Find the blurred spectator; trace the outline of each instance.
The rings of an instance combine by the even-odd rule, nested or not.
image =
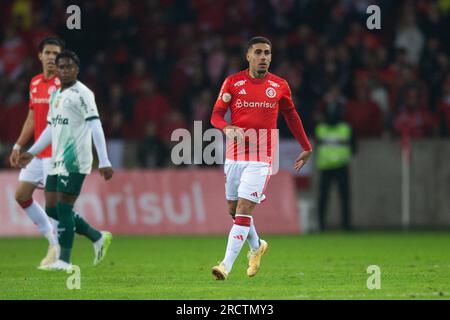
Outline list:
[[[319,101],[315,107],[313,116],[315,125],[320,122],[324,121],[324,117],[326,113],[327,108],[332,105],[337,105],[344,106],[346,103],[346,99],[342,94],[340,89],[336,84],[328,90],[324,96],[324,98]]]
[[[185,129],[189,130],[191,128],[185,120],[180,112],[176,110],[173,110],[168,113],[166,118],[165,119],[165,120],[159,128],[158,131],[158,135],[161,140],[166,141],[171,141],[171,137],[173,132],[178,129]]]
[[[406,99],[406,94],[411,90],[409,89],[414,88],[416,96],[419,101],[417,101],[418,104],[424,106],[429,107],[428,102],[428,96],[427,87],[425,83],[418,77],[415,69],[410,65],[407,64],[400,67],[396,79],[391,87],[391,103],[394,107],[393,112],[396,113],[400,111]]]
[[[113,168],[118,169],[122,168],[123,164],[124,148],[125,148],[123,136],[123,124],[124,122],[122,112],[118,109],[114,109],[109,119],[111,123],[108,123],[108,135],[107,146],[108,150],[109,158],[112,164]]]
[[[27,48],[25,42],[13,28],[7,28],[5,32],[5,36],[2,44],[0,47],[0,74],[5,74],[9,79],[13,81],[17,79],[20,75],[23,70],[23,65],[22,63],[25,59],[27,52]]]
[[[151,121],[157,125],[157,132],[160,132],[164,127],[166,118],[170,112],[171,108],[167,98],[163,95],[155,88],[155,84],[150,80],[145,80],[141,85],[140,92],[140,96],[133,111],[133,122],[129,124],[128,128],[132,134],[132,136],[137,138],[145,136],[144,135],[147,122]],[[157,135],[161,138],[161,133]]]
[[[425,39],[423,33],[419,28],[416,21],[416,14],[414,10],[411,6],[411,4],[407,4],[404,8],[403,14],[400,21],[396,34],[395,45],[398,48],[402,48],[406,49],[407,55],[407,61],[413,65],[417,65],[419,61],[422,49],[423,49]]]
[[[146,125],[144,138],[138,142],[137,156],[138,162],[140,167],[149,168],[161,168],[167,165],[168,161],[169,151],[167,145],[156,135],[157,127],[154,122],[148,122]]]
[[[450,65],[448,55],[442,51],[442,46],[440,40],[437,38],[431,38],[427,40],[427,45],[423,52],[420,64],[421,70],[421,74],[426,82],[430,91],[430,101],[432,108],[437,104],[437,100],[441,94],[441,85],[445,79],[446,74],[450,73]]]
[[[436,125],[435,119],[426,106],[420,105],[419,92],[416,87],[410,87],[405,94],[405,100],[399,109],[400,110],[395,120],[395,130],[400,135],[408,135],[413,138],[422,138],[433,135],[435,133]]]
[[[371,77],[368,82],[370,93],[370,100],[375,102],[382,114],[382,127],[384,131],[389,127],[389,123],[392,121],[391,117],[389,101],[389,97],[388,90],[385,85],[381,83],[377,77]]]
[[[369,90],[364,83],[357,82],[355,85],[356,89],[356,97],[348,101],[345,110],[344,117],[351,127],[356,137],[360,138],[365,137],[376,137],[381,135],[383,122],[381,111],[377,104],[369,99]]]
[[[30,28],[32,21],[32,1],[30,0],[16,0],[13,5],[12,8],[12,17],[15,28],[16,27],[23,30],[27,30]]]
[[[211,106],[213,103],[212,99],[211,92],[210,90],[203,90],[195,97],[192,103],[192,109],[193,117],[194,121],[203,121],[205,124],[210,122],[209,121],[211,110]]]

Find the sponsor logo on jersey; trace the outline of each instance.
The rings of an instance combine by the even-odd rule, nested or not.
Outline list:
[[[223,93],[222,98],[223,102],[227,103],[231,101],[231,94],[227,92],[225,93]]]
[[[234,85],[234,87],[238,87],[243,85],[245,84],[247,80],[239,80],[241,81],[237,81]]]
[[[277,83],[271,80],[268,80],[268,83],[272,86],[276,88],[280,87],[281,86]]]
[[[270,87],[266,89],[266,93],[267,97],[272,98],[274,98],[276,95],[276,90],[271,87]]]
[[[241,107],[248,108],[267,108],[274,109],[276,106],[276,102],[261,101],[255,102],[257,101],[248,101],[240,99],[237,99],[236,104],[235,103],[236,108],[243,108]]]
[[[243,89],[239,91],[239,94],[242,95],[246,95],[247,93],[245,89]]]
[[[69,124],[69,120],[70,119],[61,117],[61,115],[57,115],[57,117],[53,117],[51,120],[53,126],[55,127],[57,125],[67,125]]]
[[[49,98],[32,98],[31,101],[32,104],[48,104],[49,102]]]
[[[32,86],[37,86],[41,81],[41,79],[38,79],[32,82]]]

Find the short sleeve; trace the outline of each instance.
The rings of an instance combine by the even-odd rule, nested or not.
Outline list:
[[[97,107],[95,102],[95,98],[94,94],[90,91],[85,90],[81,93],[79,97],[79,100],[81,111],[85,120],[87,121],[100,118],[99,117],[99,115]]]

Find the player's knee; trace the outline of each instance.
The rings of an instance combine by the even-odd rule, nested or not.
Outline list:
[[[239,200],[236,210],[236,213],[251,215],[253,211],[256,204],[250,201],[245,199],[240,199],[242,200]]]
[[[27,194],[23,192],[19,189],[18,189],[15,194],[15,199],[18,204],[22,206],[23,203],[27,203],[31,201],[32,201],[32,199],[31,195]]]

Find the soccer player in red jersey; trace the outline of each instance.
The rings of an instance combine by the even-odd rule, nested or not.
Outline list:
[[[260,267],[261,258],[268,249],[267,242],[259,238],[254,225],[252,214],[255,207],[265,199],[264,191],[271,172],[273,142],[269,133],[277,127],[278,110],[281,111],[292,133],[301,146],[303,150],[295,162],[294,169],[300,170],[312,154],[312,149],[304,130],[302,123],[293,103],[289,86],[286,80],[268,72],[272,57],[272,45],[269,39],[262,37],[254,37],[249,41],[247,53],[249,68],[226,78],[223,84],[212,114],[211,122],[214,127],[223,130],[227,137],[227,153],[224,168],[226,179],[225,188],[229,211],[234,220],[234,224],[229,234],[225,257],[220,264],[212,268],[212,273],[217,280],[223,280],[227,278],[238,255],[245,241],[249,243],[251,250],[248,255],[249,261],[247,275],[251,277],[257,273]],[[229,108],[231,112],[231,125],[223,118]],[[256,149],[252,139],[256,135]],[[259,149],[263,149],[265,144],[265,152],[261,153]]]
[[[19,167],[19,159],[22,147],[26,145],[34,134],[35,142],[47,126],[47,115],[49,108],[49,101],[50,95],[60,87],[60,81],[56,75],[56,67],[55,60],[57,55],[61,52],[64,47],[64,43],[60,39],[53,37],[48,37],[40,42],[38,57],[42,64],[42,73],[36,76],[31,80],[29,88],[29,112],[24,124],[20,135],[14,147],[10,156],[10,163],[12,167]],[[19,176],[19,184],[15,194],[15,198],[18,203],[25,211],[30,218],[38,227],[41,234],[45,235],[49,242],[49,248],[46,256],[41,262],[41,266],[50,264],[57,260],[58,248],[58,243],[57,234],[48,216],[41,206],[33,200],[32,196],[36,188],[42,188],[45,184],[49,162],[51,155],[51,146],[49,146],[30,162],[27,167],[22,169]]]

